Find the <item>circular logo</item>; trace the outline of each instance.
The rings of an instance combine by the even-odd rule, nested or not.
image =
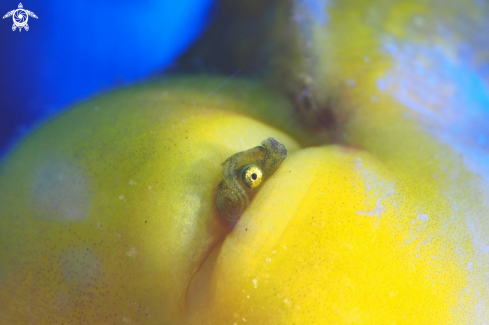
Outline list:
[[[13,16],[14,24],[18,27],[23,27],[27,24],[28,18],[28,16],[25,10],[21,9],[17,9],[14,14]]]

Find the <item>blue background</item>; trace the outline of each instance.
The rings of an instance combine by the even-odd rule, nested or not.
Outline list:
[[[210,13],[214,5],[213,0],[147,0],[137,1],[91,0],[85,1],[34,0],[22,2],[24,9],[34,12],[39,18],[28,17],[29,31],[12,31],[12,16],[0,21],[0,158],[34,127],[63,109],[88,97],[116,87],[133,83],[162,72],[167,67],[193,43],[209,24]],[[0,16],[18,8],[18,1],[9,0],[0,2]]]

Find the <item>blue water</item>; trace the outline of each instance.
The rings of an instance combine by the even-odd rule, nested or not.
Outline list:
[[[149,0],[137,1],[91,0],[85,1],[34,0],[22,2],[23,8],[34,12],[39,18],[28,17],[29,31],[12,31],[12,16],[0,21],[0,157],[35,126],[70,105],[107,90],[123,85],[128,85],[160,72],[182,54],[203,31],[209,22],[209,13],[213,5],[213,0]],[[18,8],[18,1],[0,1],[0,13],[2,17],[8,12]]]

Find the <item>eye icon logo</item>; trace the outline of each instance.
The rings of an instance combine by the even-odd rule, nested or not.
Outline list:
[[[20,33],[23,27],[27,32],[29,29],[29,27],[27,23],[28,21],[28,16],[30,16],[37,19],[38,18],[33,12],[23,9],[23,5],[19,2],[18,9],[14,10],[11,11],[4,15],[3,18],[4,19],[8,17],[13,16],[13,20],[14,24],[12,26],[12,30],[14,31],[18,28]]]

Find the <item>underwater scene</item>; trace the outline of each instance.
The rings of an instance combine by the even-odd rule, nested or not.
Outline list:
[[[309,324],[489,324],[489,3],[482,0],[283,0],[89,1],[69,3],[51,0],[19,3],[2,1],[0,76],[0,324],[180,324],[184,325]]]

